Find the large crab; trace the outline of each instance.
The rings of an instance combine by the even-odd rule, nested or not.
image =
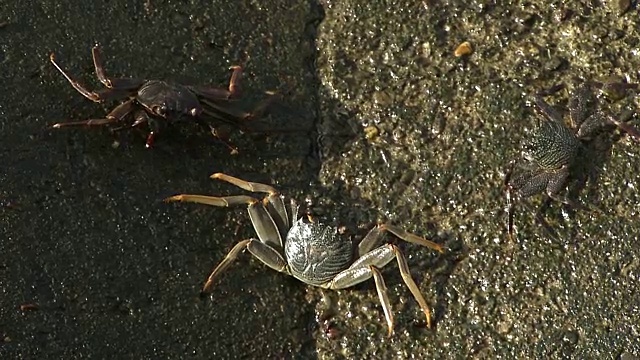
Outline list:
[[[194,121],[218,138],[218,132],[214,125],[215,121],[242,127],[241,121],[255,116],[266,107],[266,102],[261,104],[252,114],[231,107],[231,100],[238,95],[238,84],[242,71],[240,66],[232,66],[233,72],[227,89],[205,86],[188,86],[157,80],[142,80],[127,78],[108,78],[103,67],[99,46],[97,45],[92,48],[93,61],[97,77],[106,88],[93,91],[89,90],[65,72],[55,59],[55,54],[50,54],[50,61],[77,91],[90,100],[99,103],[124,98],[128,99],[116,107],[103,118],[53,124],[53,128],[77,126],[92,126],[117,125],[112,131],[136,127],[147,124],[149,131],[145,146],[151,147],[158,133],[167,125],[184,121]]]
[[[222,180],[248,191],[269,194],[261,201],[251,196],[243,195],[219,197],[181,194],[166,198],[168,202],[178,201],[198,203],[223,207],[244,204],[248,204],[248,212],[257,237],[243,240],[235,245],[209,276],[203,288],[203,292],[209,292],[221,273],[230,266],[240,253],[247,249],[253,256],[272,269],[292,276],[307,284],[329,289],[344,289],[363,282],[373,277],[388,327],[389,336],[393,333],[393,316],[384,280],[379,270],[395,258],[398,264],[401,276],[426,316],[427,326],[431,328],[431,317],[428,305],[411,276],[410,271],[404,256],[398,247],[389,243],[377,247],[386,231],[405,241],[429,247],[443,253],[443,246],[388,224],[382,224],[375,227],[366,235],[354,251],[351,241],[342,238],[335,227],[320,223],[310,216],[298,218],[298,205],[292,198],[289,207],[285,205],[284,197],[274,188],[268,185],[246,181],[221,173],[215,173],[210,178]]]
[[[527,163],[519,165],[519,171],[514,173],[515,161],[511,162],[504,181],[506,189],[508,218],[508,236],[513,237],[514,197],[522,199],[545,192],[549,199],[553,199],[578,208],[583,207],[566,196],[561,195],[572,178],[579,172],[579,168],[588,165],[581,155],[587,144],[597,135],[610,127],[616,126],[626,132],[635,140],[640,140],[640,132],[634,127],[624,121],[616,118],[598,107],[598,100],[593,89],[598,88],[614,93],[622,93],[629,89],[636,89],[638,85],[621,82],[609,83],[595,82],[585,82],[575,88],[568,105],[570,128],[565,124],[562,114],[544,100],[544,96],[560,90],[565,86],[559,86],[535,96],[534,101],[538,111],[541,115],[541,123],[535,134],[524,142],[522,154]]]

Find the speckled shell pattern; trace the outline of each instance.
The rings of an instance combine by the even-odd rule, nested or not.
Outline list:
[[[542,123],[536,134],[529,139],[525,145],[525,157],[536,162],[541,168],[548,169],[556,169],[571,163],[576,156],[580,148],[581,143],[571,130],[561,123],[549,120]]]
[[[321,285],[329,281],[342,271],[348,268],[352,261],[353,252],[351,241],[339,237],[335,227],[319,223],[308,223],[302,218],[295,223],[287,234],[284,252],[292,275],[304,282],[313,285]]]

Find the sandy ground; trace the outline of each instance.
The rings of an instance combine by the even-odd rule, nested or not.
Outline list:
[[[622,12],[616,3],[503,2],[503,6],[474,1],[400,1],[361,6],[359,1],[212,2],[195,0],[183,5],[118,0],[106,2],[7,2],[0,17],[0,74],[2,81],[0,108],[0,357],[5,358],[127,358],[206,359],[264,358],[311,359],[394,358],[580,358],[629,359],[640,356],[640,331],[638,190],[640,146],[626,136],[606,135],[593,146],[597,156],[579,160],[593,165],[598,176],[574,196],[597,211],[580,211],[554,203],[543,214],[558,236],[552,239],[523,205],[516,208],[517,239],[506,237],[503,182],[507,162],[519,158],[521,141],[533,134],[538,121],[530,106],[531,94],[558,84],[613,76],[640,83],[640,22],[637,8]],[[302,201],[328,221],[342,224],[362,235],[375,221],[389,221],[450,248],[444,256],[414,245],[402,245],[415,279],[434,311],[435,329],[425,329],[424,318],[393,263],[383,270],[395,315],[395,334],[389,339],[373,281],[338,292],[319,290],[270,270],[246,254],[227,272],[210,297],[198,294],[206,275],[236,241],[253,235],[244,209],[219,209],[189,204],[164,204],[161,199],[177,193],[236,194],[234,187],[207,179],[216,171],[274,185]],[[282,98],[259,123],[269,128],[297,130],[256,135],[233,132],[230,140],[240,148],[237,155],[193,126],[184,126],[162,135],[154,149],[144,149],[144,137],[135,131],[120,134],[117,148],[107,130],[49,129],[56,122],[101,117],[118,103],[94,104],[77,93],[47,60],[53,50],[63,67],[91,88],[98,87],[89,52],[93,43],[101,43],[109,75],[224,86],[232,64],[244,65],[242,106],[251,107],[269,90],[284,89]],[[618,102],[602,101],[614,113],[638,109],[638,94],[630,94]],[[452,52],[463,41],[473,44],[472,54],[458,58]],[[563,90],[548,100],[562,107],[570,96]],[[530,199],[532,209],[541,204],[542,196]],[[27,304],[36,304],[38,310],[20,310]],[[640,126],[637,114],[630,123]]]

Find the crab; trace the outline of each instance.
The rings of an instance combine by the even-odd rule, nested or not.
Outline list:
[[[204,86],[189,86],[157,80],[140,80],[128,78],[108,78],[104,69],[99,46],[95,45],[91,50],[97,79],[107,88],[91,91],[70,76],[56,61],[54,52],[50,56],[50,61],[75,89],[89,100],[98,103],[118,99],[127,99],[108,113],[105,118],[61,123],[56,123],[51,127],[58,128],[80,126],[120,125],[111,129],[115,131],[137,127],[146,124],[150,130],[146,139],[146,147],[151,147],[158,133],[167,125],[175,123],[193,121],[209,131],[214,137],[220,138],[212,122],[216,121],[242,127],[241,121],[258,116],[268,102],[263,103],[251,114],[231,107],[231,100],[239,94],[239,83],[242,72],[241,66],[231,66],[232,74],[227,89]],[[225,142],[234,152],[235,148]]]
[[[389,337],[393,332],[393,316],[384,281],[380,269],[388,264],[395,258],[402,278],[425,315],[427,326],[431,328],[431,313],[428,305],[411,276],[407,262],[403,254],[397,246],[389,243],[378,246],[385,233],[390,233],[404,241],[428,247],[441,253],[445,250],[441,245],[410,233],[398,227],[388,224],[380,224],[371,229],[355,250],[350,240],[341,238],[337,228],[322,223],[310,216],[298,216],[299,207],[294,199],[290,199],[289,208],[285,204],[285,198],[274,187],[260,183],[250,182],[222,173],[215,173],[210,178],[227,182],[247,191],[267,194],[262,201],[247,195],[239,195],[219,197],[182,194],[169,197],[164,201],[171,202],[190,202],[222,207],[247,204],[251,222],[258,237],[243,240],[237,243],[214,269],[204,284],[203,293],[209,293],[217,279],[236,259],[238,255],[246,249],[257,259],[272,269],[291,276],[307,284],[328,289],[342,289],[352,287],[373,277],[386,320]]]
[[[570,127],[565,124],[562,114],[544,100],[544,96],[560,90],[565,86],[557,86],[551,90],[537,94],[534,98],[534,102],[542,118],[540,126],[532,137],[524,142],[522,154],[527,163],[519,166],[521,171],[514,172],[516,161],[511,161],[504,182],[506,189],[508,220],[507,228],[509,236],[513,238],[513,227],[514,205],[513,197],[523,199],[545,192],[548,198],[576,208],[585,208],[566,196],[561,195],[572,179],[580,171],[580,167],[588,164],[581,160],[585,149],[594,138],[609,127],[617,126],[635,140],[640,142],[640,131],[624,121],[617,119],[597,107],[598,101],[593,88],[598,88],[611,92],[624,92],[629,89],[637,89],[638,85],[623,82],[605,83],[595,82],[585,82],[577,86],[570,99],[568,105]]]

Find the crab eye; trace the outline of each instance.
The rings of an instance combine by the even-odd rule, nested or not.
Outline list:
[[[152,109],[154,113],[160,116],[164,116],[166,113],[167,109],[165,105],[156,105],[158,106],[154,106]]]
[[[193,109],[189,110],[189,114],[194,117],[198,115],[198,109],[196,108],[191,108]]]

